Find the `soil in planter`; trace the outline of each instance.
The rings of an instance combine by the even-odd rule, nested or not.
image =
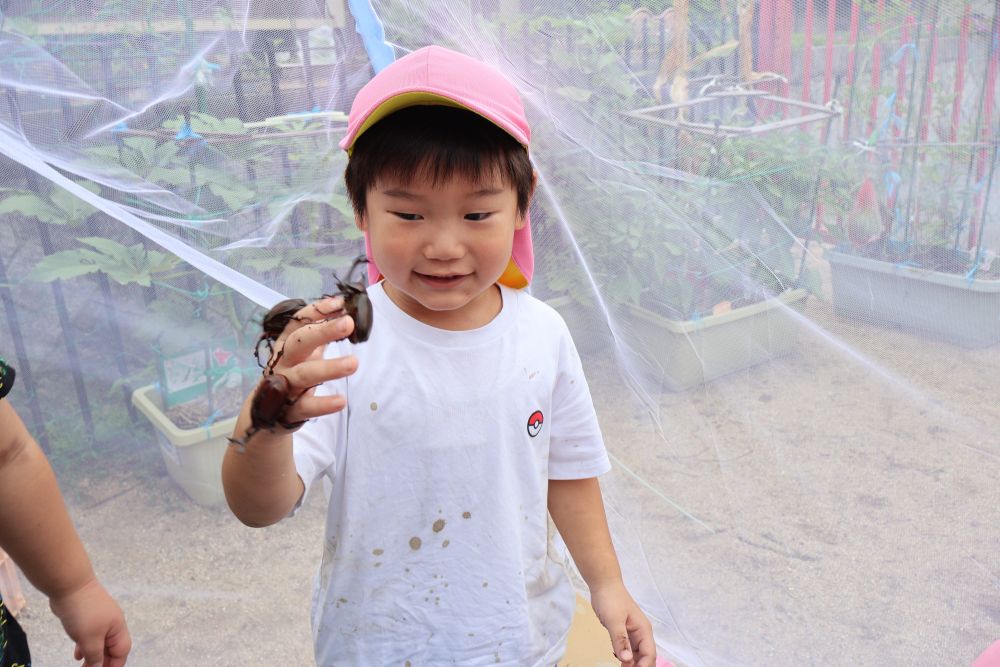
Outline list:
[[[213,400],[210,411],[209,401],[203,396],[197,399],[177,405],[165,411],[166,417],[180,429],[191,429],[203,426],[210,416],[214,416],[213,423],[237,415],[246,397],[246,392],[239,386],[219,390],[213,393]]]
[[[920,246],[908,252],[890,243],[886,243],[885,239],[880,239],[857,248],[845,249],[846,253],[866,258],[894,263],[906,263],[917,268],[955,275],[966,275],[972,267],[969,251],[942,246]],[[988,270],[979,269],[976,274],[976,279],[991,280],[1000,279],[1000,262],[994,260]]]
[[[640,300],[639,306],[671,321],[680,322],[703,318],[759,303],[777,297],[794,288],[790,281],[787,285],[776,280],[773,285],[759,286],[755,289],[747,289],[737,284],[724,289],[702,288],[695,298],[694,311],[686,317],[670,304],[657,299],[655,294],[645,293]]]

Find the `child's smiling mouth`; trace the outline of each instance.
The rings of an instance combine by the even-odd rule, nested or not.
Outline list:
[[[419,279],[426,284],[432,287],[445,288],[455,286],[471,274],[427,274],[418,272],[414,272]]]

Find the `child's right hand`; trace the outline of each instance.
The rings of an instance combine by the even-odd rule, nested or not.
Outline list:
[[[354,321],[347,315],[331,318],[331,314],[341,310],[344,304],[343,297],[331,297],[310,304],[298,311],[274,344],[275,358],[269,366],[270,370],[285,377],[289,385],[289,399],[295,402],[286,408],[283,418],[284,423],[292,424],[339,411],[345,407],[346,399],[342,396],[315,396],[314,391],[316,387],[328,381],[345,377],[354,373],[357,368],[357,358],[352,355],[329,359],[323,359],[323,351],[328,343],[346,338],[354,330]]]
[[[83,660],[84,667],[123,667],[131,648],[131,638],[121,609],[96,579],[92,579],[81,587],[67,594],[50,597],[50,606],[53,612],[60,620],[67,634],[76,644],[74,654],[75,660]]]

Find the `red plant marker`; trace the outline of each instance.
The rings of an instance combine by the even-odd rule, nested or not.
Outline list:
[[[846,226],[846,230],[849,241],[856,246],[862,246],[874,240],[885,232],[879,210],[874,183],[870,176],[866,176],[854,199],[853,207]]]

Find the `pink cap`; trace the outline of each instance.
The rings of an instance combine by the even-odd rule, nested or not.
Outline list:
[[[527,148],[530,141],[530,131],[519,92],[510,80],[498,70],[468,56],[437,46],[428,46],[415,51],[396,61],[381,71],[357,93],[349,115],[347,132],[339,146],[350,153],[356,138],[379,120],[403,108],[418,105],[445,105],[468,109],[493,122]],[[530,216],[526,215],[526,224],[515,232],[511,261],[498,282],[516,288],[525,287],[532,278],[534,262],[530,228]],[[372,258],[370,241],[366,232],[369,282],[376,282],[381,275]]]

